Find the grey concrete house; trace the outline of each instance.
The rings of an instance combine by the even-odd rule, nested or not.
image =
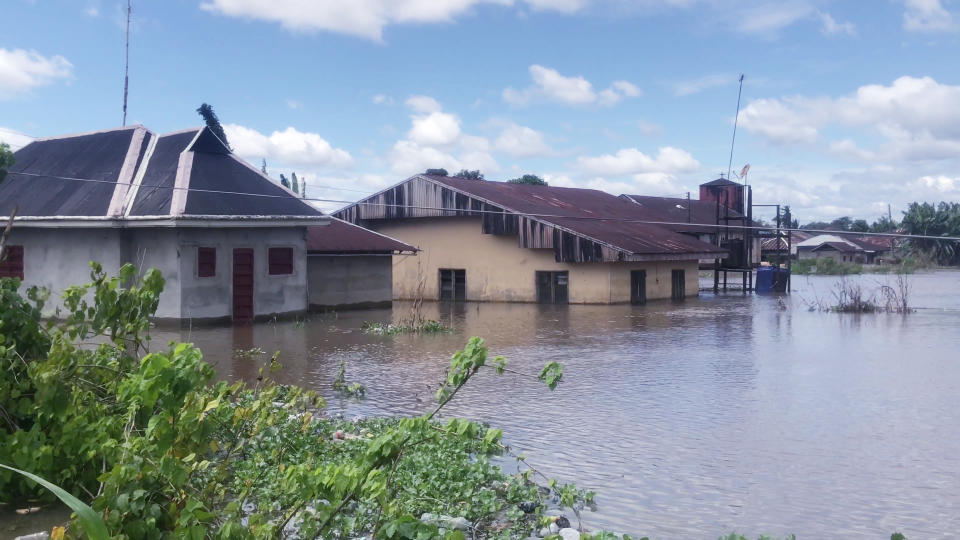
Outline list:
[[[417,248],[389,237],[332,217],[329,226],[307,229],[307,268],[309,287],[309,304],[311,309],[327,310],[359,309],[391,306],[393,296],[393,256],[404,258],[417,254]]]
[[[323,228],[329,218],[233,154],[208,128],[158,135],[140,125],[97,132],[36,140],[15,153],[16,162],[0,187],[0,217],[17,212],[9,243],[12,256],[4,263],[3,274],[21,277],[26,285],[46,287],[57,297],[65,287],[89,281],[89,260],[101,262],[109,273],[129,262],[140,268],[158,267],[167,281],[156,316],[163,319],[225,319],[244,320],[308,309],[307,227]]]

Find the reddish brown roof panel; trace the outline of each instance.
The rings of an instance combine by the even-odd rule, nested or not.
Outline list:
[[[308,227],[307,232],[307,251],[313,253],[377,253],[416,252],[417,248],[389,237],[343,221],[332,217],[328,226]]]

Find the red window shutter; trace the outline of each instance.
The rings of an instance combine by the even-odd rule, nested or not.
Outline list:
[[[286,248],[269,248],[268,256],[269,262],[269,275],[288,275],[293,273],[293,249],[288,247]]]
[[[216,274],[216,248],[200,247],[197,250],[197,274],[199,278],[210,277],[214,277]]]
[[[4,259],[0,264],[0,278],[15,278],[24,279],[24,249],[22,245],[12,245],[6,247],[4,251]]]

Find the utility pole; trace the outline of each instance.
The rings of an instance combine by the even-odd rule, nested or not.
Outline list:
[[[127,11],[126,30],[125,64],[124,88],[123,95],[123,115],[122,126],[126,125],[127,110],[128,88],[129,56],[130,28],[131,13],[132,11],[131,0],[127,0],[128,7]]]

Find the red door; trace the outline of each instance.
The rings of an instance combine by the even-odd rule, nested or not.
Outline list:
[[[254,291],[254,253],[252,248],[235,248],[233,252],[233,320],[240,322],[252,321],[254,314],[254,305],[253,301]]]

